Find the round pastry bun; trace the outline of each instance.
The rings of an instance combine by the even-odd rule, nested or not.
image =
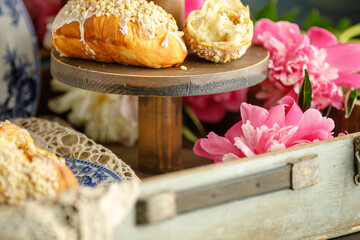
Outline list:
[[[78,58],[94,60],[104,62],[116,62],[125,65],[145,66],[153,68],[162,68],[180,65],[184,60],[187,55],[187,49],[181,36],[183,33],[178,31],[178,27],[174,18],[160,7],[153,3],[146,0],[70,0],[60,11],[57,15],[53,24],[52,39],[52,46],[64,56]]]
[[[186,25],[183,30],[184,34],[184,39],[189,51],[196,53],[200,57],[218,63],[225,63],[239,58],[244,55],[246,51],[251,45],[253,34],[253,24],[250,18],[249,7],[242,4],[240,0],[205,0],[201,10],[195,10],[189,13],[186,19]]]
[[[59,158],[52,154],[39,148],[35,145],[33,140],[27,131],[9,122],[0,122],[0,204],[20,204],[23,200],[30,199],[38,199],[45,196],[54,196],[59,193],[75,187],[79,186],[78,182],[71,170],[65,164],[63,158]]]

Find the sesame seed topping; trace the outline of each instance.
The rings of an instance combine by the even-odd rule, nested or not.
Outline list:
[[[5,203],[18,205],[23,199],[38,199],[43,196],[54,196],[56,187],[56,174],[53,174],[53,170],[50,164],[45,164],[42,158],[37,156],[30,158],[24,154],[23,150],[17,148],[11,144],[2,142],[0,145],[0,203]]]
[[[40,149],[36,148],[32,139],[26,130],[20,128],[15,125],[8,122],[0,122],[0,203],[12,204],[19,205],[23,199],[38,199],[44,196],[54,196],[58,187],[57,184],[57,176],[54,172],[53,166],[50,162],[51,153],[45,154],[46,152]],[[59,164],[63,164],[63,162],[55,156],[53,156],[55,162],[59,160]]]
[[[180,69],[186,71],[187,69],[187,67],[182,65],[181,64]]]
[[[201,57],[216,63],[225,63],[240,58],[251,44],[253,33],[253,24],[250,18],[250,14],[249,7],[244,5],[239,1],[226,0],[222,1],[212,0],[207,0],[200,10],[191,11],[186,20],[186,26],[183,30],[185,34],[184,39],[189,50]]]
[[[85,22],[85,19],[94,15],[98,17],[101,16],[110,16],[112,15],[116,17],[121,16],[123,22],[131,21],[139,26],[138,34],[142,37],[151,38],[155,37],[155,31],[158,26],[172,31],[177,32],[178,28],[176,22],[172,16],[159,6],[146,0],[69,0],[64,14]]]

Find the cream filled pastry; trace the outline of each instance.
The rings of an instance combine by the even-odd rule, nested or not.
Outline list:
[[[87,59],[105,62],[117,62],[126,65],[146,66],[153,68],[162,68],[180,65],[184,60],[187,54],[187,49],[182,38],[183,33],[179,31],[176,22],[173,17],[160,7],[152,2],[144,0],[70,0],[60,11],[54,20],[52,34],[52,46],[64,56]]]
[[[225,63],[239,58],[245,54],[246,50],[250,47],[253,34],[253,24],[250,18],[249,7],[242,4],[240,0],[206,0],[201,9],[190,12],[186,20],[186,25],[184,29],[184,39],[189,50],[189,51],[194,52],[200,57],[218,63]]]
[[[78,183],[75,177],[69,168],[64,163],[64,158],[59,158],[52,154],[39,148],[35,145],[33,140],[27,131],[15,125],[8,122],[0,122],[0,204],[10,204],[19,205],[23,200],[30,199],[38,199],[45,196],[54,196],[61,192],[74,187],[78,187]]]

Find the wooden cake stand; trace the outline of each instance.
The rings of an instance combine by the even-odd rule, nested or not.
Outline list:
[[[138,118],[139,130],[138,146],[139,162],[139,169],[145,173],[155,174],[178,170],[182,169],[182,96],[204,95],[231,91],[249,87],[257,84],[266,79],[269,54],[262,46],[252,45],[241,59],[225,64],[217,64],[201,59],[194,55],[189,54],[183,64],[188,70],[183,70],[179,67],[160,69],[153,69],[142,67],[127,66],[61,57],[57,51],[52,50],[51,57],[51,74],[58,80],[64,83],[75,87],[98,92],[139,96],[139,114]],[[180,12],[177,10],[183,8],[182,0],[171,1],[163,0],[167,7],[159,1],[155,1],[169,12]],[[183,14],[173,14],[182,27]],[[169,2],[174,4],[170,6]]]

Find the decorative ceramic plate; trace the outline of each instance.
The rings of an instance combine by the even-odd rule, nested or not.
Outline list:
[[[120,177],[115,173],[108,169],[93,163],[88,162],[76,159],[69,158],[65,158],[66,165],[70,168],[79,182],[80,186],[87,186],[92,187],[103,184],[107,184],[114,183],[122,181]]]
[[[21,0],[0,0],[0,120],[3,120],[15,117],[28,117],[34,115],[37,103],[37,99],[39,86],[39,62],[36,35],[27,11]]]

